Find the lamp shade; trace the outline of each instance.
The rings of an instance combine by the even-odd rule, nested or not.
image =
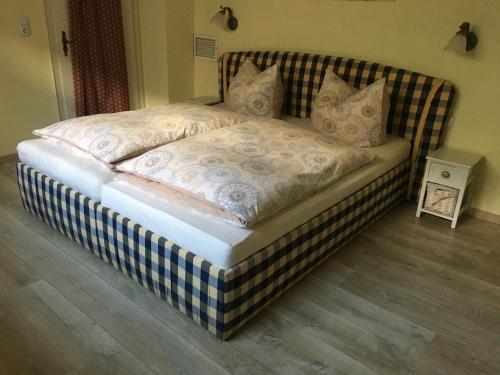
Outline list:
[[[470,30],[470,22],[463,22],[460,26],[458,31],[451,39],[448,44],[445,48],[447,51],[459,54],[466,54],[474,49],[478,43],[478,39],[475,33]]]
[[[464,36],[460,35],[457,34],[452,37],[445,48],[446,51],[455,53],[460,54],[465,54],[466,52],[466,39]]]

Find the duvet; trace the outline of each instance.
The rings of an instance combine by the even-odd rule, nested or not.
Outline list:
[[[177,190],[225,211],[223,220],[241,226],[250,226],[270,216],[320,190],[347,174],[374,160],[375,156],[366,150],[346,145],[315,131],[296,128],[280,120],[253,120],[201,134],[162,146],[118,165],[118,170],[157,182]]]
[[[171,104],[169,105],[152,107],[140,110],[108,114],[102,114],[76,118],[60,122],[45,128],[33,131],[35,135],[50,139],[64,142],[108,164],[112,164],[143,153],[156,147],[207,131],[233,125],[246,121],[249,117],[219,108],[192,104]]]

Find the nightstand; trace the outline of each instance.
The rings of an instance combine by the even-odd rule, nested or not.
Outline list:
[[[482,157],[472,153],[445,148],[441,148],[428,154],[425,173],[422,184],[416,216],[420,218],[421,212],[426,213],[450,220],[451,220],[451,228],[455,228],[458,218],[470,207],[471,201],[471,185],[475,179],[477,172],[477,166]]]
[[[185,101],[186,103],[197,104],[212,106],[216,105],[220,103],[220,101],[219,97],[215,96],[199,96],[201,97],[197,97],[186,99]]]

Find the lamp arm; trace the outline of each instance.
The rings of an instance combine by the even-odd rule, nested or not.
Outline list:
[[[233,11],[232,9],[228,7],[223,7],[221,4],[220,9],[220,14],[221,12],[224,16],[225,15],[227,11],[229,14],[230,19],[233,15]]]
[[[470,31],[470,23],[468,22],[464,22],[460,25],[458,33],[456,34],[460,34],[467,35]]]

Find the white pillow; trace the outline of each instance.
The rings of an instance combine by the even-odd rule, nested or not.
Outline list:
[[[377,81],[361,90],[357,89],[344,82],[332,72],[326,76],[315,102],[312,115],[313,125],[316,129],[344,143],[359,147],[373,147],[385,143],[386,137],[386,126],[389,109],[389,97],[385,88],[386,78]]]
[[[325,74],[320,90],[313,104],[313,116],[316,114],[321,113],[323,108],[326,108],[337,105],[341,103],[351,96],[359,92],[359,89],[352,86],[340,78],[332,71],[328,70]]]
[[[228,91],[226,103],[229,109],[242,114],[270,118],[279,118],[281,113],[283,98],[283,88],[279,71],[277,64],[271,67],[262,72],[253,63],[249,58],[243,64],[236,75],[231,81]]]

